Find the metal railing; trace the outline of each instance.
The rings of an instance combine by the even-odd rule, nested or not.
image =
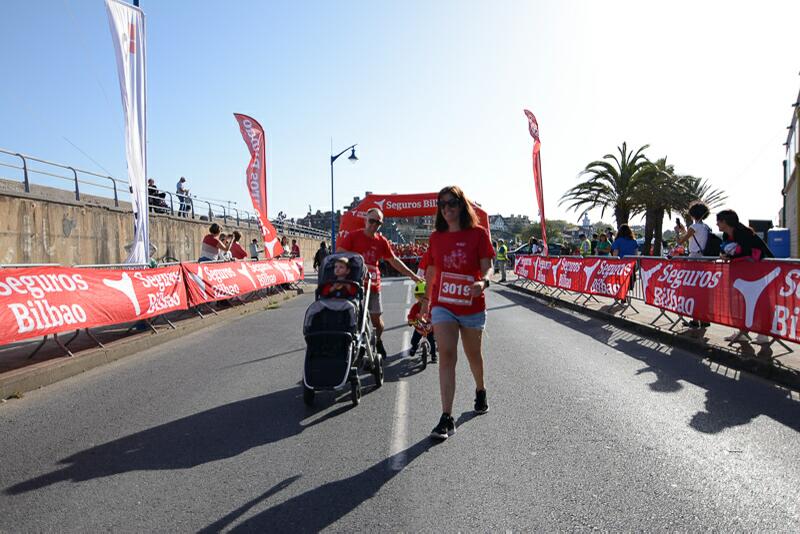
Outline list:
[[[20,174],[17,177],[25,193],[31,193],[32,178],[39,178],[42,183],[34,184],[74,192],[74,201],[87,203],[87,187],[94,197],[113,199],[113,207],[120,207],[120,202],[130,202],[130,190],[127,181],[71,166],[0,148],[0,155],[5,156],[6,160],[0,159],[0,169],[12,169]],[[156,194],[148,194],[148,208],[151,213],[211,221],[222,220],[226,225],[233,221],[240,226],[245,225],[249,228],[258,228],[258,218],[254,213],[232,206],[225,200],[207,198],[189,194],[181,199],[182,195],[156,188]],[[325,239],[330,235],[329,230],[310,227],[285,220],[273,219],[272,223],[280,235]],[[205,207],[200,214],[195,211],[195,203]],[[65,181],[71,183],[71,188],[65,189],[61,184]]]

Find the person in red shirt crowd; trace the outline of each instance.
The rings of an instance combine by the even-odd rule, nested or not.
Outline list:
[[[239,243],[241,237],[241,233],[235,230],[232,234],[233,238],[230,248],[230,252],[233,258],[238,261],[246,259],[249,255],[247,253]]]
[[[476,384],[475,414],[483,414],[489,410],[485,389],[482,347],[482,335],[486,320],[485,292],[492,272],[492,261],[495,255],[488,230],[478,225],[478,219],[470,202],[458,186],[448,186],[439,191],[435,229],[429,240],[430,263],[426,270],[430,315],[438,345],[440,390],[442,405],[442,416],[430,436],[436,439],[446,439],[456,431],[452,412],[456,383],[455,375],[459,335]],[[423,314],[427,311],[423,303]]]
[[[301,254],[300,248],[298,244],[296,239],[292,239],[290,258],[299,258]]]
[[[348,233],[337,241],[336,252],[343,252],[347,251],[361,254],[370,276],[370,297],[368,305],[371,320],[377,334],[377,350],[385,358],[387,353],[381,339],[384,328],[382,317],[382,309],[379,262],[385,260],[400,273],[418,282],[423,279],[410,270],[394,253],[389,242],[378,230],[385,220],[381,209],[373,208],[367,211],[366,224],[364,230],[356,230]]]
[[[435,338],[432,327],[426,316],[422,314],[422,304],[427,298],[427,291],[425,282],[418,282],[415,287],[414,291],[414,295],[417,301],[411,308],[408,314],[407,319],[409,325],[414,327],[414,332],[411,338],[411,347],[408,355],[414,356],[421,340],[423,336],[426,337],[430,345],[431,355],[431,362],[436,364],[437,360],[436,345]]]

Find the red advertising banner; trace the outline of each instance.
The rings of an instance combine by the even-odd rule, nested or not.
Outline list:
[[[543,248],[543,252],[545,256],[548,254],[548,249],[546,231],[546,223],[543,190],[543,182],[541,166],[541,154],[540,156],[541,144],[539,134],[538,122],[532,112],[525,108],[524,113],[528,120],[530,134],[534,140],[534,144],[532,152],[532,163],[536,196],[539,209]]]
[[[263,128],[256,120],[248,116],[234,113],[234,115],[239,125],[242,136],[251,154],[251,159],[246,170],[247,185],[255,210],[258,215],[259,225],[265,245],[265,254],[270,258],[280,255],[284,251],[278,239],[276,231],[268,219],[267,189],[266,180],[266,159],[265,152],[266,138]]]
[[[180,265],[161,268],[110,270],[52,267],[43,267],[0,270],[0,296],[2,300],[0,307],[0,345],[59,332],[128,322],[152,317],[173,311],[187,309],[187,296]]]
[[[702,321],[712,322],[799,342],[798,321],[800,314],[800,263],[741,260],[730,262],[721,262],[642,259],[640,271],[646,303],[670,311]]]
[[[547,286],[575,292],[607,296],[619,299],[626,298],[636,261],[612,258],[549,257],[534,255],[536,256],[517,256],[515,264],[515,273],[519,276]]]
[[[256,262],[190,263],[182,263],[190,306],[227,299],[274,286],[298,281],[303,279],[302,259],[265,260]]]

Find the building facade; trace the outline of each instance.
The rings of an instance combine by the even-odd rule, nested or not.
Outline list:
[[[797,100],[794,104],[793,112],[786,143],[785,142],[786,153],[783,164],[784,170],[783,207],[781,211],[781,225],[790,230],[791,257],[795,258],[800,255],[800,236],[797,231],[800,227],[800,213],[797,208],[800,201],[800,156],[800,100],[799,93]]]

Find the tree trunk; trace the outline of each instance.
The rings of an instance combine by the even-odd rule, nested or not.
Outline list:
[[[655,234],[655,240],[653,254],[655,256],[661,256],[662,251],[663,231],[663,221],[665,213],[665,210],[661,209],[658,209],[656,215],[654,228]]]
[[[614,210],[615,219],[617,224],[617,231],[622,224],[628,224],[630,213],[630,209],[623,207],[616,206]]]
[[[645,219],[644,242],[642,253],[644,255],[651,255],[650,244],[652,240],[654,232],[655,219],[657,210],[647,208],[645,212]]]

